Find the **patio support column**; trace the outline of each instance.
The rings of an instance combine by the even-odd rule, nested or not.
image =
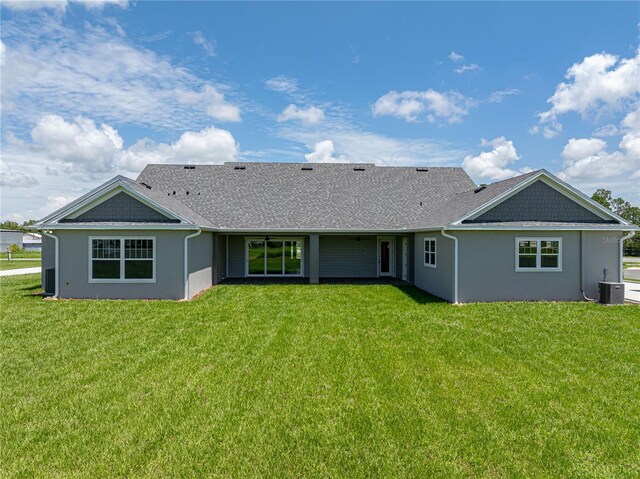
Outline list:
[[[309,272],[310,284],[319,284],[319,234],[310,234],[310,267]]]

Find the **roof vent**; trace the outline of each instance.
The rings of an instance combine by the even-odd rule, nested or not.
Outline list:
[[[304,171],[313,171],[313,167],[301,167],[301,170]]]
[[[353,168],[353,171],[365,171],[365,168],[361,167],[357,167]]]
[[[419,172],[427,172],[428,170],[428,168],[416,168],[416,171]]]
[[[488,186],[485,184],[481,184],[478,188],[474,189],[474,194],[477,193],[478,193],[485,189]]]
[[[143,182],[139,183],[146,188],[149,189],[151,189],[151,186]]]
[[[234,170],[244,170],[247,168],[244,166],[234,166]]]
[[[191,165],[186,165],[185,164],[184,169],[189,170],[194,170],[195,168],[195,166]]]

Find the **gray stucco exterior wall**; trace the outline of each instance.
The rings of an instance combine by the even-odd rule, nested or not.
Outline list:
[[[523,231],[455,231],[451,233],[459,238],[459,302],[471,302],[534,300],[578,301],[582,299],[580,288],[580,231],[545,231],[541,232]],[[562,238],[562,271],[538,271],[516,272],[516,237],[537,238]],[[588,261],[599,262],[594,257]],[[604,253],[593,250],[598,254]]]
[[[188,240],[188,273],[189,277],[188,288],[188,299],[192,298],[199,293],[211,287],[213,283],[213,245],[214,235],[209,232],[202,232],[201,234]],[[164,257],[160,257],[160,261],[164,261]]]
[[[582,275],[585,292],[589,298],[599,299],[598,282],[604,279],[606,269],[606,281],[611,281],[615,282],[619,281],[620,266],[619,245],[619,240],[624,235],[620,232],[592,231],[582,232],[582,243],[584,247],[582,255],[583,259],[583,270]]]
[[[537,181],[531,185],[473,220],[464,223],[483,222],[530,221],[567,222],[604,222],[606,221],[578,204],[553,188],[541,181]]]
[[[45,286],[45,269],[55,268],[55,240],[43,234],[42,237],[42,249],[41,272],[41,282],[43,289]]]
[[[92,231],[88,230],[58,230],[53,232],[59,237],[60,259],[59,284],[59,297],[66,298],[127,299],[132,298],[163,299],[182,299],[184,295],[184,255],[183,251],[184,237],[194,231],[160,231],[154,230],[133,232],[129,230]],[[89,240],[90,236],[107,236],[130,237],[151,236],[156,238],[156,283],[89,283]],[[45,253],[48,259],[49,254]]]
[[[215,283],[219,283],[221,281],[226,278],[226,252],[227,236],[218,234],[219,235],[215,235],[214,242],[215,246],[214,251],[214,262],[216,266],[215,271],[216,279]]]
[[[332,236],[324,236],[320,235],[320,278],[368,278],[377,277],[377,236],[359,236],[361,241],[357,241],[358,236],[344,236],[340,235]]]
[[[438,232],[426,232],[424,233],[417,233],[414,238],[414,261],[415,269],[413,275],[413,281],[415,286],[433,295],[451,302],[454,302],[454,244],[453,240],[444,237]],[[424,261],[424,242],[425,238],[436,238],[436,268],[425,266]]]
[[[166,222],[171,223],[176,221],[169,218],[157,211],[141,202],[124,192],[121,192],[99,204],[70,221],[77,222],[100,222],[104,221],[113,222]]]

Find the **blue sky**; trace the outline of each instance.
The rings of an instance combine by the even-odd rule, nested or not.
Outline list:
[[[217,163],[228,161],[329,161],[370,162],[382,165],[461,165],[478,183],[495,181],[543,167],[590,194],[601,186],[636,203],[640,202],[640,62],[638,52],[640,11],[637,3],[482,3],[285,3],[133,2],[111,1],[2,2],[2,57],[2,218],[20,220],[40,217],[119,173],[133,178],[148,162]]]

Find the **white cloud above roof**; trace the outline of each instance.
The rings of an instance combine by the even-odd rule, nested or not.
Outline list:
[[[478,179],[495,180],[501,180],[532,171],[530,168],[526,167],[516,170],[509,168],[509,166],[521,159],[512,141],[508,140],[503,136],[501,136],[489,141],[483,138],[480,145],[485,148],[491,148],[491,150],[483,152],[475,156],[470,155],[465,157],[462,165],[472,178]]]
[[[448,123],[456,123],[461,122],[463,117],[467,115],[471,106],[475,105],[475,101],[456,91],[439,92],[432,89],[422,91],[412,91],[408,90],[400,92],[392,90],[379,98],[372,107],[373,116],[393,116],[411,122],[417,121],[423,118],[432,123],[439,121],[444,121]]]
[[[552,138],[562,131],[562,126],[558,117],[570,112],[579,113],[583,118],[592,115],[597,116],[607,112],[618,111],[626,106],[631,102],[637,101],[640,90],[640,49],[633,58],[620,58],[612,54],[600,53],[585,57],[581,62],[576,63],[569,68],[565,76],[567,81],[557,85],[554,94],[546,101],[552,105],[549,110],[538,114],[539,122],[542,127],[545,137]]]
[[[313,152],[305,154],[305,158],[308,162],[319,163],[334,163],[347,162],[348,160],[344,155],[334,156],[335,148],[332,140],[325,140],[315,144]]]
[[[277,118],[277,121],[282,122],[297,120],[310,124],[316,124],[320,122],[324,119],[324,111],[318,107],[310,106],[306,108],[300,107],[294,104],[289,104]]]
[[[130,42],[114,21],[86,25],[81,29],[73,29],[46,17],[32,16],[3,22],[3,76],[1,88],[3,110],[13,123],[25,129],[31,127],[44,111],[67,116],[81,115],[119,124],[128,123],[163,129],[188,129],[195,123],[205,123],[211,120],[237,122],[241,120],[239,105],[228,100],[229,86],[199,78],[184,67],[176,65],[168,58]]]

